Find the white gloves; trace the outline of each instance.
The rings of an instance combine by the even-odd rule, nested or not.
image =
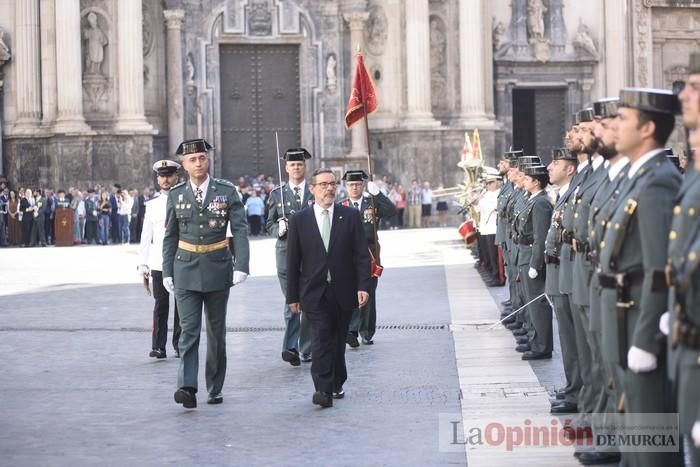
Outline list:
[[[138,273],[139,277],[144,277],[149,275],[150,271],[148,266],[144,264],[142,264],[137,266]]]
[[[531,267],[530,266],[528,273],[528,277],[531,279],[535,279],[538,277],[538,273],[537,270]]]
[[[248,276],[248,274],[244,272],[240,271],[234,271],[233,274],[233,284],[234,286],[241,283],[245,281]]]
[[[371,181],[370,180],[367,184],[367,189],[369,193],[373,196],[377,196],[379,194],[380,190],[378,186],[375,182]]]
[[[281,238],[287,233],[287,221],[284,219],[280,219],[278,222],[279,229],[278,233],[278,237]]]
[[[167,277],[163,278],[163,285],[166,290],[171,294],[174,294],[175,292],[174,284],[173,279],[172,277]]]
[[[696,421],[693,426],[692,429],[691,434],[695,447],[700,447],[700,422]]]
[[[659,328],[662,333],[667,336],[669,335],[670,329],[670,325],[669,323],[670,319],[670,315],[669,311],[667,311],[660,317],[659,324]]]
[[[629,349],[627,357],[629,369],[636,373],[650,372],[657,368],[657,359],[655,355],[639,348],[634,346]]]

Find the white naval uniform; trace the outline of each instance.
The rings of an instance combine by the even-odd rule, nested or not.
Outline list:
[[[143,223],[143,227],[139,249],[139,264],[147,264],[150,270],[162,271],[162,261],[163,241],[165,233],[167,196],[159,192],[157,196],[145,203],[146,209]]]

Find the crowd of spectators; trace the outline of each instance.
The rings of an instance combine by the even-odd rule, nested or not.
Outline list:
[[[96,244],[101,245],[139,243],[145,212],[145,203],[153,197],[155,193],[152,187],[123,189],[118,183],[106,188],[99,185],[81,190],[73,187],[67,190],[29,187],[19,184],[15,188],[0,179],[0,246],[23,247],[41,247],[56,243],[54,223],[57,208],[70,208],[73,212],[73,245]],[[407,192],[403,186],[385,177],[376,181],[381,191],[396,205],[396,214],[391,218],[382,220],[380,229],[390,229],[415,228],[447,225],[448,205],[446,198],[435,198],[428,182],[420,184],[415,179]],[[273,177],[260,174],[256,177],[240,177],[237,186],[246,209],[251,236],[266,236],[267,198],[276,185]],[[345,197],[344,186],[339,188],[339,198]],[[437,210],[437,217],[434,216],[433,207]]]

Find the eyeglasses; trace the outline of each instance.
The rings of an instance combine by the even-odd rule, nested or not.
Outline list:
[[[322,182],[314,184],[314,185],[318,186],[322,189],[328,189],[329,187],[334,188],[335,188],[338,186],[338,182],[332,181],[334,182]]]

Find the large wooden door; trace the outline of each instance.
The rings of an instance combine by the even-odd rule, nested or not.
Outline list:
[[[275,138],[275,131],[278,131],[281,155],[287,148],[301,146],[300,120],[298,46],[294,45],[221,45],[220,52],[222,146],[219,151],[222,159],[222,177],[236,182],[239,176],[255,176],[261,173],[277,176],[277,169]]]
[[[566,111],[566,90],[562,88],[553,88],[551,89],[514,89],[513,94],[513,149],[523,149],[527,155],[538,155],[546,165],[551,159],[551,150],[562,146],[565,129]]]

